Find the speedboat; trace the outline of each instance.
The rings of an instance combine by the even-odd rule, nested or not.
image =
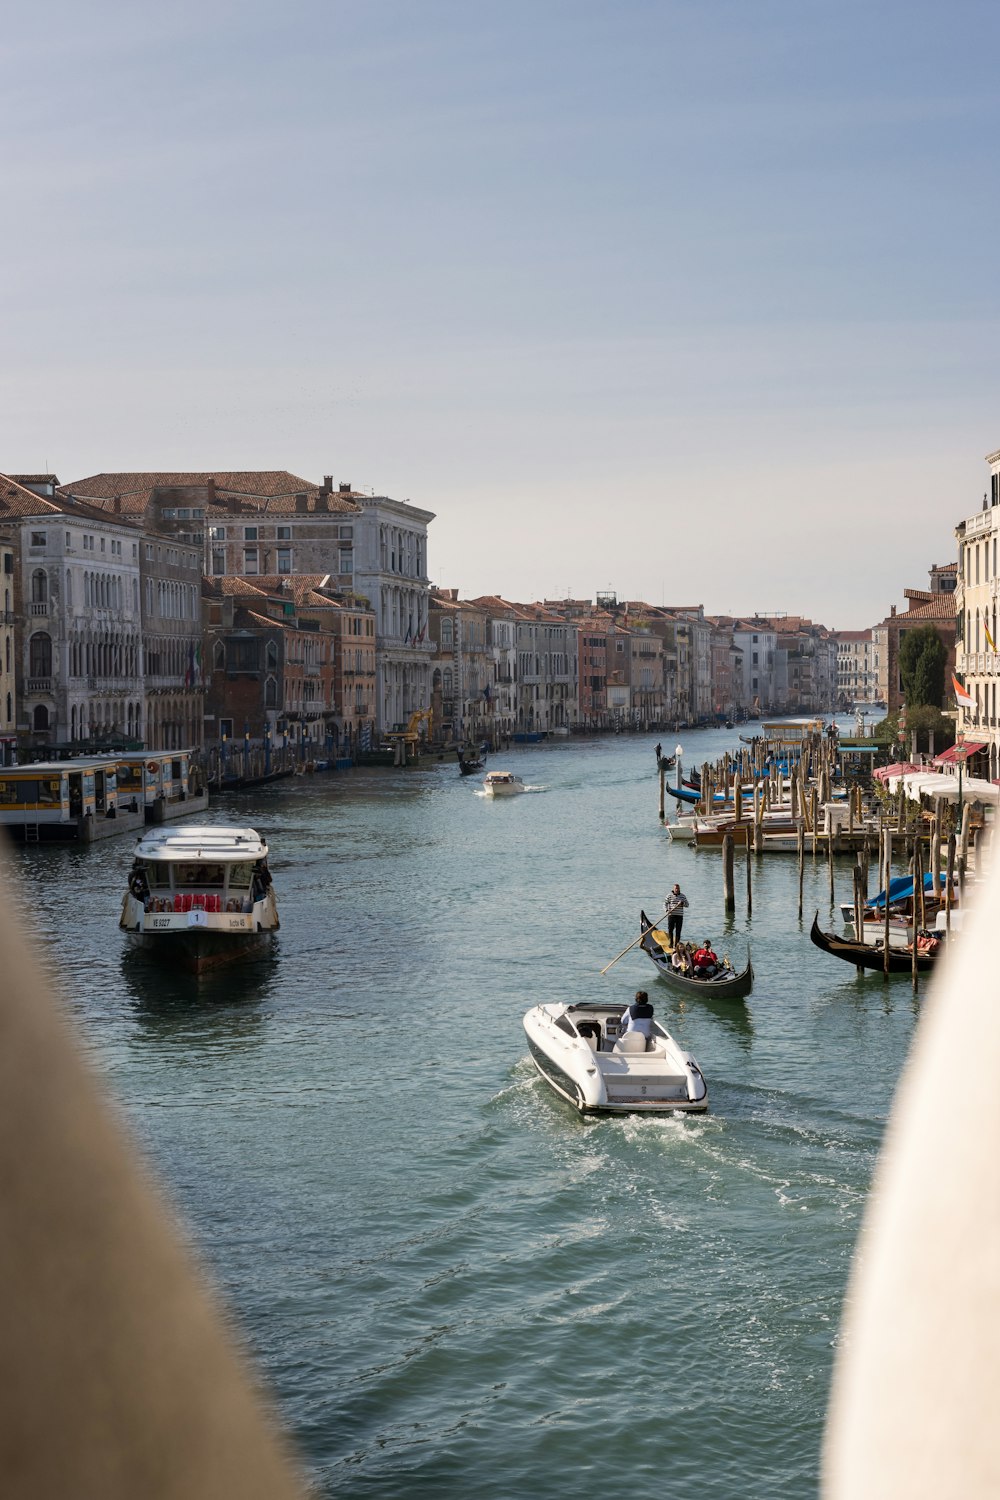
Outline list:
[[[615,1003],[540,1003],[526,1013],[523,1023],[532,1060],[541,1077],[561,1096],[583,1113],[634,1113],[704,1112],[708,1107],[708,1086],[695,1059],[686,1052],[660,1023],[653,1019],[650,1039],[633,1030],[621,1035],[626,1007]]]
[[[268,864],[268,848],[261,835],[251,828],[202,825],[150,829],[137,843],[118,925],[142,947],[195,973],[238,959],[258,956],[270,944],[280,924]]]
[[[524,782],[518,777],[507,771],[490,771],[485,777],[483,783],[483,791],[487,795],[496,797],[516,795],[525,791]]]

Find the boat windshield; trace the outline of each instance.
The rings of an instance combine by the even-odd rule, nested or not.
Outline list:
[[[225,879],[225,866],[220,863],[198,861],[174,864],[174,882],[177,889],[193,888],[204,889],[222,889]],[[232,884],[249,884],[249,877],[246,881],[232,880]],[[242,865],[233,867],[234,872],[238,869],[244,869]]]

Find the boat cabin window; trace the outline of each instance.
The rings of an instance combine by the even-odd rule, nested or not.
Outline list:
[[[576,1029],[564,1014],[556,1018],[555,1025],[571,1036],[576,1036]]]
[[[175,866],[175,887],[181,890],[191,887],[204,888],[222,888],[224,883],[225,867],[217,862],[194,862],[180,863]]]
[[[166,890],[170,888],[170,867],[167,863],[154,861],[146,862],[136,858],[133,868],[133,874],[144,874],[151,889]]]
[[[117,783],[120,790],[127,791],[137,791],[142,789],[142,765],[126,763],[119,765],[117,772]]]
[[[24,778],[0,781],[0,802],[7,803],[37,805],[61,805],[61,778],[55,778]]]
[[[230,866],[229,881],[230,887],[241,888],[249,888],[255,867],[253,862],[246,862],[236,863]]]

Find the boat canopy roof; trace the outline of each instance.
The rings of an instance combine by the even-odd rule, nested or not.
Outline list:
[[[161,828],[148,832],[139,839],[134,852],[136,858],[154,861],[177,862],[203,859],[218,862],[239,862],[264,858],[268,852],[266,843],[254,829],[216,825],[199,825],[185,828]]]

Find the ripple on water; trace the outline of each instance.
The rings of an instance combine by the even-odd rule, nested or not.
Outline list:
[[[131,846],[124,838],[81,850],[22,849],[19,900],[92,1055],[237,1318],[322,1493],[356,1497],[588,1495],[608,1490],[645,1498],[694,1487],[717,1496],[802,1497],[815,1494],[823,1410],[844,1280],[893,1089],[918,1013],[902,989],[857,981],[813,951],[796,913],[794,861],[756,867],[753,919],[722,920],[719,861],[666,842],[659,824],[652,736],[511,751],[510,764],[537,793],[499,806],[467,787],[450,764],[423,771],[303,778],[212,811],[217,822],[250,822],[268,835],[283,925],[272,959],[200,988],[124,956],[116,923]],[[710,1084],[709,1115],[583,1121],[542,1083],[527,1059],[520,1017],[538,999],[626,998],[648,982],[658,1014],[700,1061]],[[637,952],[600,974],[678,877],[691,901],[690,922],[741,956],[751,946],[757,981],[747,1006],[695,1003],[668,992]],[[825,867],[806,862],[804,908],[828,910]],[[684,733],[691,764],[713,758],[734,736]]]

